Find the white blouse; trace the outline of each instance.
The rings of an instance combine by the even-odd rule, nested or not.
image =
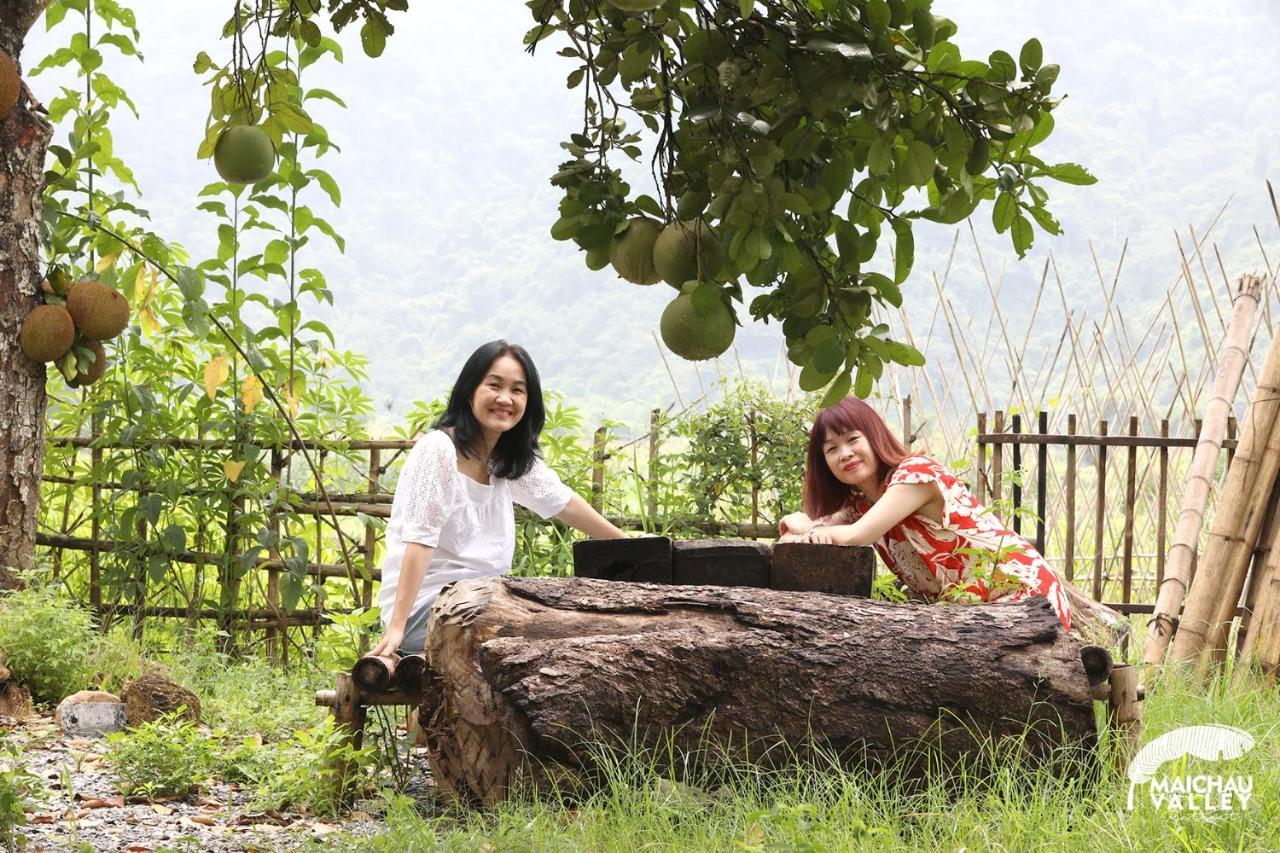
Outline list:
[[[573,494],[540,458],[522,478],[510,479],[491,476],[489,485],[480,484],[457,469],[457,454],[451,438],[442,430],[434,429],[418,440],[407,458],[396,489],[386,533],[387,551],[383,561],[379,604],[384,625],[391,620],[406,543],[412,542],[434,547],[431,560],[410,612],[411,616],[430,606],[446,583],[509,573],[515,546],[513,501],[548,519],[565,509]]]

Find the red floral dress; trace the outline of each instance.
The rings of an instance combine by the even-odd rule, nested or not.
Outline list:
[[[974,498],[965,485],[943,466],[926,455],[908,456],[895,468],[886,485],[938,482],[944,501],[942,524],[916,511],[888,530],[875,546],[887,566],[906,586],[930,599],[937,599],[945,590],[956,586],[983,601],[1014,601],[1036,595],[1046,596],[1066,629],[1070,630],[1071,608],[1061,580],[1030,542],[1013,532]],[[849,504],[826,523],[853,523],[871,507],[861,492],[853,491]]]

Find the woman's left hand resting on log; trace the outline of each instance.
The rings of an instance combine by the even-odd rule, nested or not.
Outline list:
[[[933,502],[942,503],[942,495],[936,483],[896,484],[886,489],[882,495],[861,518],[851,524],[819,525],[803,513],[792,513],[781,520],[779,542],[806,542],[818,544],[857,545],[871,545],[902,520]]]

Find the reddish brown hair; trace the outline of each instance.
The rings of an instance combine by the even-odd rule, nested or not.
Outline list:
[[[831,434],[839,435],[856,430],[865,436],[878,462],[877,474],[882,482],[888,479],[893,470],[908,454],[903,445],[889,430],[880,416],[863,401],[855,397],[848,397],[837,404],[819,411],[809,435],[803,497],[804,513],[815,519],[832,513],[841,508],[849,499],[850,487],[837,479],[826,462],[823,447]]]

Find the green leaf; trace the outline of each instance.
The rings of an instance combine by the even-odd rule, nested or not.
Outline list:
[[[845,371],[838,376],[832,383],[824,395],[819,407],[824,408],[835,405],[848,396],[851,384],[851,375],[850,371]]]
[[[1003,191],[998,194],[993,210],[992,221],[997,233],[1002,233],[1010,227],[1017,212],[1016,200],[1012,194]]]
[[[889,133],[877,137],[870,147],[867,160],[868,168],[872,175],[881,176],[888,174],[893,165],[893,137]]]
[[[1034,36],[1024,44],[1020,52],[1019,63],[1025,75],[1029,77],[1035,74],[1041,66],[1043,59],[1043,51],[1041,43]]]
[[[1041,206],[1028,207],[1027,210],[1045,232],[1055,235],[1061,234],[1061,225],[1049,212],[1049,211]]]
[[[383,27],[376,18],[367,19],[361,29],[360,35],[362,47],[366,55],[372,58],[377,58],[385,51],[386,33]]]
[[[1055,126],[1055,121],[1051,113],[1044,112],[1028,137],[1026,143],[1029,147],[1037,145],[1047,139],[1052,132]]]
[[[886,349],[892,361],[905,366],[923,366],[926,362],[925,356],[914,347],[898,341],[885,341]]]
[[[895,282],[881,273],[870,273],[865,275],[862,282],[864,286],[868,286],[875,289],[880,298],[896,307],[901,307],[902,303],[901,291]]]
[[[1034,233],[1030,222],[1019,213],[1014,219],[1012,225],[1012,239],[1014,247],[1020,258],[1025,256],[1034,241]]]
[[[561,241],[572,239],[578,232],[580,225],[580,219],[576,216],[571,217],[561,217],[553,224],[550,230],[550,234],[554,240]]]
[[[803,47],[808,50],[819,52],[835,53],[849,59],[858,60],[870,60],[873,56],[871,48],[865,44],[855,44],[840,42],[825,38],[816,38],[808,41]]]
[[[1067,162],[1045,167],[1045,174],[1061,182],[1076,185],[1090,185],[1096,183],[1097,179],[1082,166],[1074,163]]]
[[[823,371],[811,360],[801,371],[798,381],[799,387],[806,392],[813,392],[825,386],[833,378],[833,373]]]
[[[936,162],[935,154],[931,146],[920,140],[914,140],[908,145],[905,164],[905,175],[911,186],[922,186],[928,182],[932,176]]]
[[[902,284],[909,275],[914,262],[914,243],[911,222],[905,218],[897,217],[890,222],[896,235],[895,260],[895,271],[894,280],[895,284]]]
[[[845,348],[839,338],[833,335],[820,342],[816,346],[810,363],[816,371],[824,374],[833,375],[841,366],[845,357]]]
[[[991,71],[988,79],[993,81],[1004,82],[1012,81],[1016,76],[1017,68],[1011,55],[1004,51],[998,50],[991,53],[988,60]]]
[[[745,19],[751,17],[754,7],[754,0],[738,0],[738,5],[740,16]]]

